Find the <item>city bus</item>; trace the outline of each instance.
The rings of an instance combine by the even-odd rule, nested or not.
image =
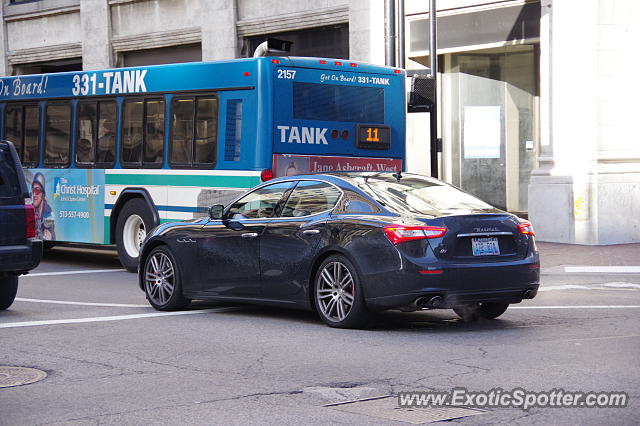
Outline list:
[[[275,176],[343,170],[401,171],[405,155],[406,74],[403,70],[345,60],[283,57],[260,57],[225,61],[189,63],[8,77],[0,78],[0,137],[14,143],[24,166],[37,216],[38,235],[51,245],[57,242],[116,245],[121,263],[131,272],[137,269],[139,248],[148,231],[160,223],[206,216],[209,205],[226,204],[243,191]]]

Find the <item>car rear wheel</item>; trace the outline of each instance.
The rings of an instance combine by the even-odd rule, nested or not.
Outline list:
[[[321,319],[329,326],[340,328],[361,328],[370,325],[374,316],[367,309],[362,292],[362,286],[357,271],[351,262],[345,257],[341,255],[333,255],[324,260],[318,269],[315,278],[315,305]]]
[[[454,312],[466,322],[470,322],[482,319],[495,319],[504,313],[510,304],[504,303],[487,302],[487,303],[466,304],[453,307]]]
[[[18,283],[18,275],[7,275],[9,276],[0,277],[0,310],[4,310],[10,307],[14,301],[17,293]]]
[[[166,247],[161,246],[154,249],[147,257],[144,264],[144,274],[143,278],[145,294],[150,304],[157,310],[166,311],[178,310],[186,308],[190,304],[190,299],[184,297],[182,293],[182,287],[180,270],[173,255]]]
[[[139,264],[139,254],[141,245],[147,234],[154,225],[153,220],[153,216],[146,204],[142,199],[136,198],[126,202],[118,216],[116,224],[116,245],[120,261],[125,268],[131,272],[136,272]]]

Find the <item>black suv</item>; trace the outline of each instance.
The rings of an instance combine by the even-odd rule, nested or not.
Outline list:
[[[27,273],[41,262],[43,245],[42,240],[36,238],[36,221],[34,208],[32,204],[26,202],[30,197],[29,192],[18,156],[12,143],[7,141],[0,141],[0,310],[7,309],[14,301],[18,285],[18,276]]]

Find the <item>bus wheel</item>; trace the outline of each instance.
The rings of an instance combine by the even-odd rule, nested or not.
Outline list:
[[[120,262],[129,272],[137,272],[139,261],[139,255],[141,246],[147,234],[153,227],[153,217],[143,200],[137,198],[127,201],[117,218],[116,227],[116,244]]]

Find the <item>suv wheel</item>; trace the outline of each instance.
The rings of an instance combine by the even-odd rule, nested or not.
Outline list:
[[[0,277],[0,310],[6,309],[10,307],[14,301],[17,293],[18,283],[18,275],[7,275],[9,276]]]

